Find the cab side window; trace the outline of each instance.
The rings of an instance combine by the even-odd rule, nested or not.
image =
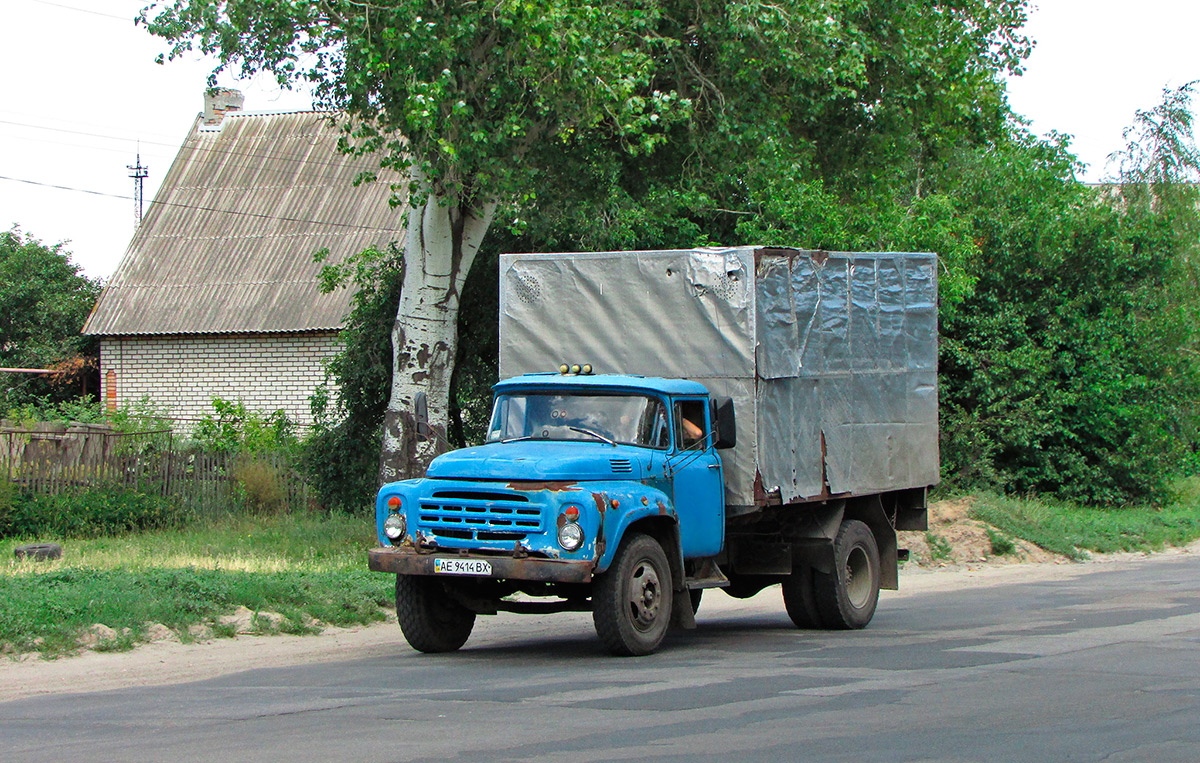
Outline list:
[[[638,442],[654,448],[665,449],[670,446],[670,428],[667,422],[667,407],[660,401],[654,399],[646,408],[639,423]]]
[[[675,403],[676,438],[680,449],[701,449],[707,446],[707,427],[705,417],[705,406],[703,400],[682,400]]]

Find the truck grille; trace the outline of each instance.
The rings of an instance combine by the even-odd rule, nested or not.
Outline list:
[[[419,525],[443,537],[464,540],[502,541],[519,540],[529,534],[541,533],[544,528],[542,507],[536,504],[530,504],[527,497],[509,493],[455,490],[435,492],[431,497],[419,501]]]

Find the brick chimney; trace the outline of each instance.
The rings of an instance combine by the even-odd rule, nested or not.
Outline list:
[[[239,90],[224,88],[207,89],[204,94],[204,112],[200,127],[204,130],[219,130],[226,113],[241,110],[244,100],[244,96]]]

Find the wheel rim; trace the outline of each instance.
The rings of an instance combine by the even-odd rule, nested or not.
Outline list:
[[[643,559],[634,565],[628,588],[628,601],[632,624],[640,631],[650,630],[657,621],[661,607],[662,590],[659,572],[651,562]]]
[[[845,566],[847,598],[853,607],[860,609],[866,606],[871,598],[872,587],[872,573],[870,560],[865,550],[857,546],[852,548],[847,558]]]

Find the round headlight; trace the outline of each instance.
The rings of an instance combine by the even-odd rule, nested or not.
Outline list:
[[[385,535],[390,539],[394,541],[400,538],[405,534],[406,526],[406,521],[404,516],[399,514],[393,513],[386,518],[383,526]]]
[[[578,549],[582,546],[584,539],[584,533],[580,525],[570,522],[562,525],[558,531],[558,541],[561,547],[567,551],[574,551]]]

